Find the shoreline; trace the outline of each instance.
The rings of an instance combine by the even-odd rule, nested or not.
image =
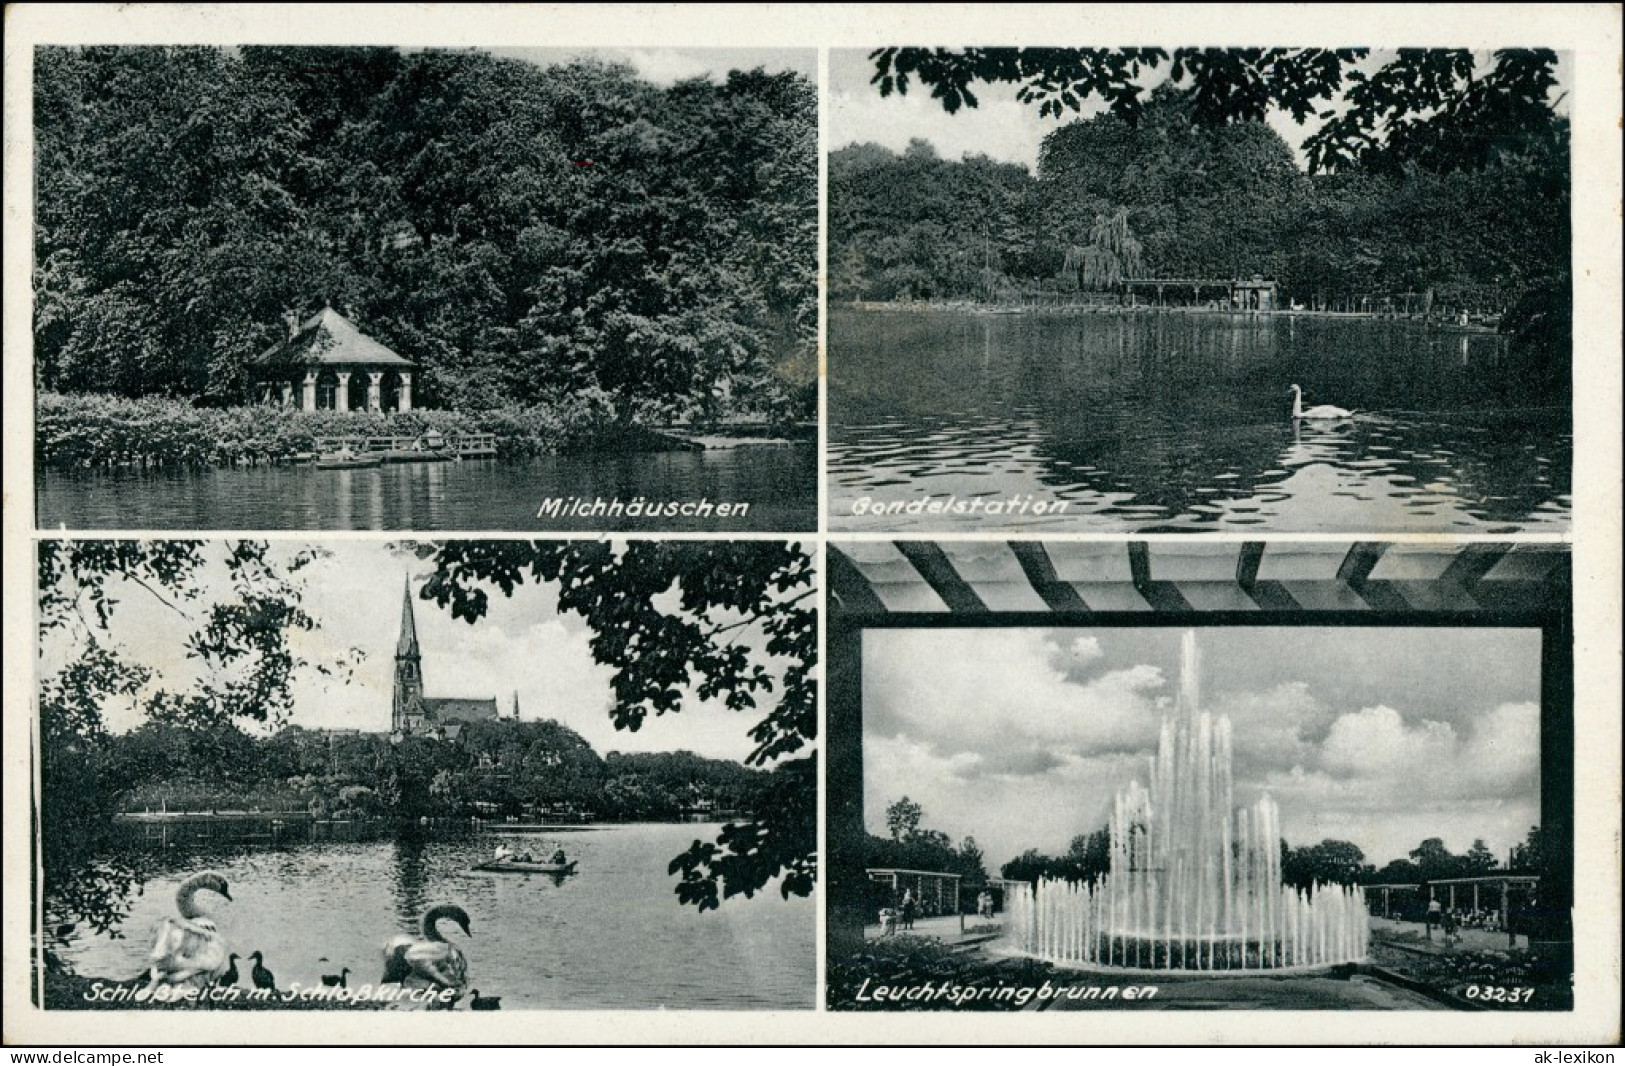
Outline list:
[[[1418,315],[1365,311],[1344,311],[1280,308],[1262,310],[1145,304],[1074,303],[1070,304],[987,304],[970,301],[872,301],[852,300],[832,304],[830,309],[861,312],[900,313],[953,312],[976,315],[1001,315],[1068,316],[1095,314],[1118,315],[1169,314],[1251,319],[1303,319],[1358,320],[1411,323],[1440,331],[1495,336],[1500,335],[1498,328],[1478,323],[1463,324]]]

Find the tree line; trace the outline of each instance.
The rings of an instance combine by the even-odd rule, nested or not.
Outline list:
[[[532,817],[546,809],[566,810],[583,818],[620,821],[671,821],[698,810],[724,810],[750,817],[767,789],[769,772],[686,752],[598,754],[578,733],[552,720],[500,720],[465,723],[454,740],[312,730],[290,725],[267,736],[254,736],[230,722],[192,722],[163,708],[131,732],[109,736],[75,763],[55,758],[46,786],[53,795],[71,795],[81,817],[142,810],[307,812],[318,817],[388,819],[410,824],[426,817]]]
[[[623,65],[582,60],[545,67],[477,52],[313,47],[51,47],[35,51],[34,379],[41,390],[175,396],[219,406],[247,399],[250,359],[285,335],[288,324],[329,304],[420,368],[414,389],[422,404],[462,410],[554,405],[585,394],[624,421],[744,413],[807,417],[816,396],[817,201],[815,88],[804,76],[755,70],[655,87]]]
[[[1380,868],[1369,862],[1362,849],[1352,842],[1332,839],[1294,847],[1283,838],[1280,842],[1282,882],[1307,891],[1317,884],[1369,885],[1390,884],[1420,884],[1433,881],[1484,876],[1499,872],[1539,874],[1549,868],[1554,841],[1538,826],[1531,827],[1524,842],[1513,848],[1505,866],[1480,837],[1463,854],[1452,853],[1441,837],[1426,838],[1404,858],[1395,859]],[[1105,827],[1073,838],[1065,852],[1055,857],[1031,848],[1001,866],[1002,877],[1035,883],[1042,878],[1092,882],[1110,871],[1110,832]]]
[[[1548,85],[1530,85],[1516,128],[1485,127],[1496,134],[1404,154],[1370,152],[1310,171],[1301,169],[1290,146],[1260,118],[1217,121],[1206,115],[1199,89],[1169,82],[1151,91],[1128,116],[1112,110],[1059,127],[1043,140],[1037,171],[975,155],[956,161],[942,159],[928,142],[917,139],[900,155],[875,144],[852,144],[833,152],[829,161],[829,258],[833,299],[1014,301],[1090,292],[1120,292],[1125,277],[1227,279],[1258,274],[1277,280],[1283,297],[1307,307],[1349,306],[1353,298],[1372,297],[1371,310],[1444,308],[1500,313],[1531,293],[1569,284],[1569,135],[1567,119],[1527,97]],[[1172,289],[1169,301],[1195,303],[1192,292]]]
[[[1396,859],[1379,868],[1368,861],[1362,849],[1352,842],[1331,839],[1293,847],[1283,838],[1280,842],[1282,882],[1305,890],[1317,884],[1411,884],[1508,872],[1540,874],[1550,868],[1558,842],[1536,825],[1512,851],[1505,866],[1480,837],[1463,854],[1453,854],[1441,837],[1426,838],[1404,858]],[[923,827],[924,809],[905,795],[885,808],[888,836],[868,835],[865,865],[869,868],[892,868],[960,874],[963,886],[976,886],[988,880],[983,853],[971,836],[956,849],[947,833]],[[999,868],[1000,878],[1035,883],[1044,878],[1091,883],[1111,871],[1111,837],[1109,828],[1105,827],[1073,837],[1061,855],[1050,855],[1031,847]]]

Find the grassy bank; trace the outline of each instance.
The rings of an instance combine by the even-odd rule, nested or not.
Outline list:
[[[617,423],[602,407],[585,401],[550,407],[508,408],[466,412],[419,410],[403,413],[306,411],[257,406],[202,408],[183,400],[157,397],[134,399],[104,395],[43,392],[37,397],[35,439],[37,463],[62,470],[126,466],[215,466],[280,462],[312,451],[317,437],[350,435],[415,436],[434,431],[444,434],[495,433],[501,458],[515,458],[601,449],[662,450],[666,445],[646,430]]]

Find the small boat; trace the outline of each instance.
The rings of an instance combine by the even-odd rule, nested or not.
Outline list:
[[[483,862],[473,867],[473,871],[508,873],[535,873],[565,875],[575,872],[578,861],[572,860],[563,864],[532,862],[506,859]]]
[[[339,452],[317,456],[314,464],[317,469],[356,469],[377,468],[382,462],[378,456],[361,454],[350,452]]]

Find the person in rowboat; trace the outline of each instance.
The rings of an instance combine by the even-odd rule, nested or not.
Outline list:
[[[554,853],[550,861],[554,865],[562,866],[566,864],[566,856],[563,848],[558,848]]]

